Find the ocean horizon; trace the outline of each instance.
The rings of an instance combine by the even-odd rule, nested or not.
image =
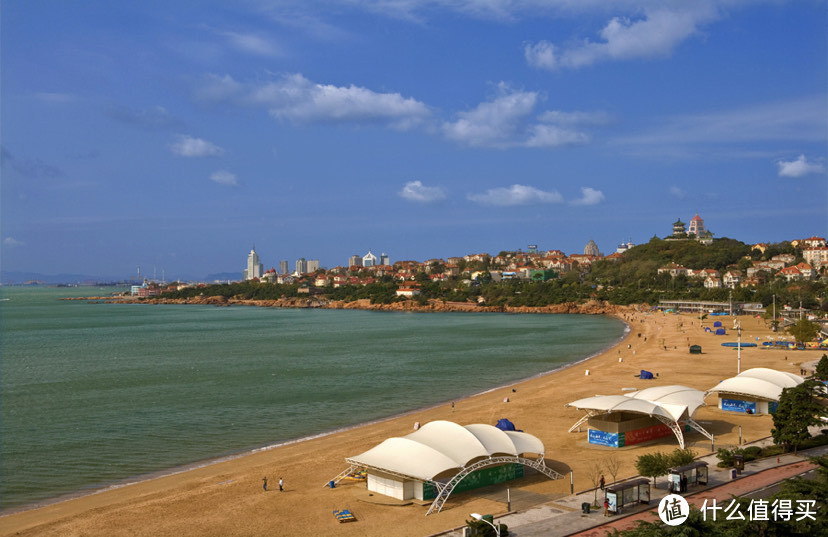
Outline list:
[[[603,316],[484,313],[426,313],[177,305],[105,304],[59,300],[65,297],[87,296],[111,292],[111,288],[15,288],[1,287],[2,399],[0,410],[0,508],[6,512],[208,464],[216,461],[377,421],[493,389],[577,363],[616,343],[624,334],[626,325],[618,319]]]

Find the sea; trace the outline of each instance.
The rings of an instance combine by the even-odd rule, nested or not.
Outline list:
[[[124,484],[301,439],[312,437],[459,399],[560,368],[597,354],[623,337],[626,325],[617,319],[603,316],[478,313],[421,313],[180,305],[114,304],[64,300],[60,298],[108,295],[114,288],[0,287],[0,514]]]

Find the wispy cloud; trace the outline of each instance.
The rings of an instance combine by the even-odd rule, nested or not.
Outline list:
[[[430,203],[443,200],[447,197],[444,187],[430,187],[423,185],[421,181],[410,181],[405,184],[403,188],[398,194],[406,200],[422,203]]]
[[[251,33],[244,33],[228,31],[223,31],[218,33],[225,38],[232,47],[241,52],[266,57],[274,57],[282,54],[281,48],[269,38],[259,35]]]
[[[605,200],[605,196],[601,191],[588,187],[582,187],[581,190],[582,195],[580,199],[572,200],[569,204],[579,206],[595,205]]]
[[[312,82],[300,74],[282,75],[271,82],[246,84],[240,83],[228,76],[211,78],[199,94],[204,98],[215,100],[230,100],[241,104],[265,106],[273,118],[300,123],[379,123],[402,129],[410,128],[422,123],[431,113],[426,105],[412,98],[407,98],[398,93],[379,93],[366,88],[353,85],[339,86]]]
[[[530,66],[542,69],[554,70],[562,68],[577,68],[587,66],[601,61],[664,57],[671,55],[676,46],[691,36],[699,32],[699,27],[718,18],[718,11],[707,2],[697,3],[673,4],[667,6],[645,8],[643,17],[635,18],[617,16],[611,19],[600,32],[601,41],[582,40],[574,44],[562,46],[545,41],[525,45],[524,51],[525,57]]]
[[[7,237],[3,240],[3,244],[8,247],[12,248],[17,247],[24,246],[25,244],[24,242],[11,237]]]
[[[782,177],[801,177],[807,175],[825,173],[825,165],[821,162],[808,160],[803,153],[797,159],[790,161],[785,161],[781,160],[777,162],[778,170],[778,175]]]
[[[170,150],[177,155],[187,157],[211,157],[220,156],[224,153],[223,149],[208,141],[190,136],[186,135],[181,135],[177,141],[169,145]]]
[[[14,170],[29,179],[50,179],[63,176],[64,172],[56,166],[44,162],[38,159],[19,158],[7,150],[4,146],[0,146],[0,165],[4,166],[8,165]]]
[[[226,186],[230,186],[234,187],[239,185],[236,175],[226,170],[218,170],[210,175],[210,180],[218,184]]]
[[[563,202],[563,198],[559,192],[555,191],[544,191],[531,186],[515,184],[507,188],[496,188],[487,190],[485,193],[477,194],[470,194],[466,197],[471,201],[485,205],[504,206],[555,203],[559,203]]]
[[[163,106],[156,106],[140,110],[137,110],[122,106],[108,108],[105,112],[107,116],[117,121],[127,124],[134,125],[147,129],[155,130],[158,129],[170,129],[181,125],[181,121],[175,118]]]
[[[686,191],[682,189],[677,186],[671,186],[669,189],[669,194],[680,199],[685,197],[686,193]]]
[[[773,141],[789,141],[826,142],[826,118],[828,114],[828,104],[823,95],[780,102],[766,103],[742,108],[679,116],[663,119],[649,129],[641,133],[614,140],[614,144],[636,148],[650,154],[664,153],[666,148],[677,154],[681,154],[680,148],[696,145],[703,146]]]

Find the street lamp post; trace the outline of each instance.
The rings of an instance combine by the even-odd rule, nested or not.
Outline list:
[[[737,320],[737,332],[738,336],[737,345],[737,374],[741,373],[740,372],[741,366],[741,322]]]
[[[496,533],[497,537],[500,537],[500,533],[499,526],[495,526],[494,524],[483,518],[483,516],[477,513],[471,513],[472,514],[470,516],[474,519],[478,521],[482,521],[488,524],[493,527]]]

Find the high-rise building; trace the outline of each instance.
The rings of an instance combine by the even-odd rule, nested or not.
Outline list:
[[[287,260],[281,260],[279,264],[279,273],[282,274],[287,274],[289,269],[289,264]]]
[[[306,274],[308,271],[308,264],[306,258],[301,258],[296,261],[295,266],[295,274],[298,275]]]
[[[315,260],[308,260],[307,263],[307,273],[313,273],[319,270],[319,260],[317,259]]]
[[[377,263],[377,257],[369,251],[364,257],[363,255],[363,266],[367,267],[371,267],[376,265]]]
[[[380,257],[380,265],[386,266],[390,265],[390,260],[389,256],[385,253],[383,252]]]
[[[349,259],[348,263],[348,267],[355,266],[362,266],[362,259],[363,258],[358,255],[352,255]]]
[[[247,261],[247,267],[243,273],[243,280],[251,280],[255,278],[261,278],[264,272],[262,263],[260,263],[259,258],[254,247],[249,253]]]

